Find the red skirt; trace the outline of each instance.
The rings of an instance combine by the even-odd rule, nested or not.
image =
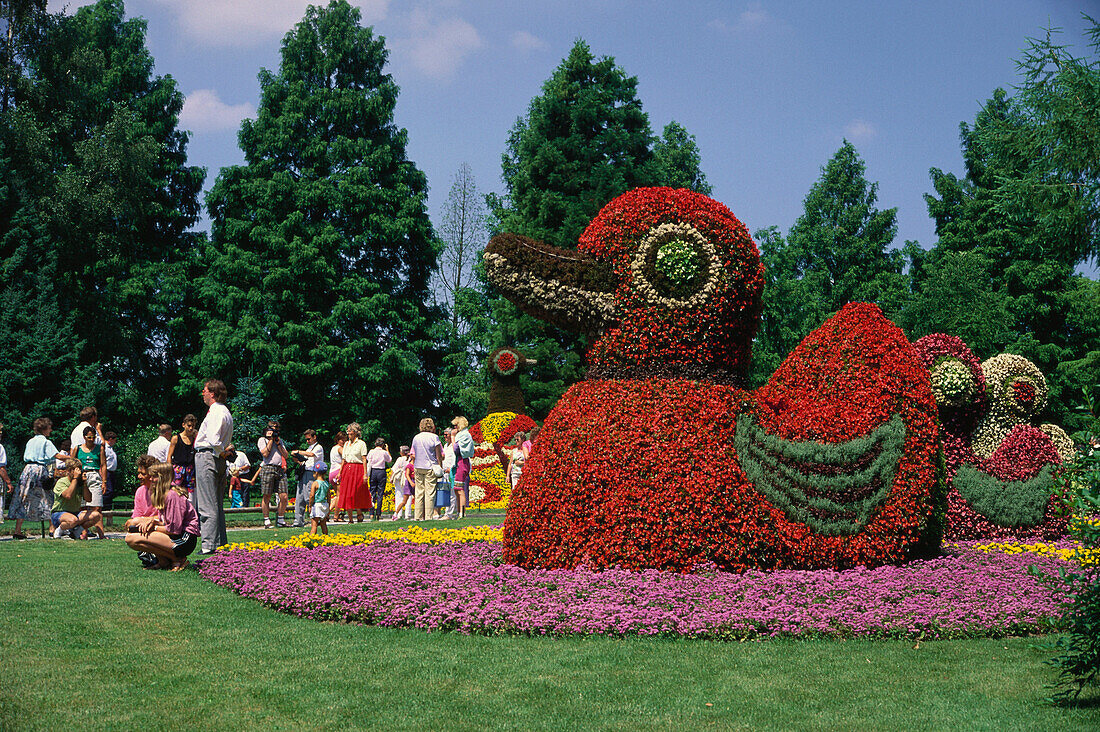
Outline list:
[[[339,483],[339,494],[337,502],[337,508],[345,510],[364,510],[372,508],[372,502],[368,484],[365,479],[364,465],[360,463],[352,463],[344,462],[341,469]]]

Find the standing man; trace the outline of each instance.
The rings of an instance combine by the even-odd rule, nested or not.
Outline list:
[[[99,422],[97,409],[93,406],[89,406],[82,409],[79,415],[80,421],[73,431],[70,437],[70,451],[74,456],[76,450],[84,441],[84,429],[89,426],[94,428],[96,432],[95,445],[103,445],[102,428]]]
[[[304,520],[309,514],[311,508],[309,499],[310,493],[310,487],[314,479],[314,470],[317,463],[323,462],[324,454],[324,449],[318,441],[315,429],[306,429],[303,435],[307,444],[306,450],[293,450],[292,454],[300,461],[304,461],[304,469],[298,481],[296,494],[295,515],[294,527],[304,527]]]
[[[227,538],[224,511],[224,501],[227,483],[225,458],[232,445],[233,420],[229,410],[225,405],[227,391],[223,381],[209,378],[204,384],[201,394],[204,402],[209,409],[200,426],[194,441],[196,484],[193,500],[198,515],[201,539],[201,555],[211,555],[218,547],[228,543]]]
[[[285,514],[288,498],[288,487],[286,475],[286,464],[289,454],[281,439],[278,421],[270,421],[262,436],[257,441],[257,447],[261,455],[261,468],[259,474],[261,486],[261,508],[264,521],[264,528],[271,528],[269,509],[272,494],[276,494],[278,503],[277,514],[277,527],[286,527]]]
[[[111,430],[104,433],[104,443],[106,470],[106,480],[104,486],[104,510],[113,510],[113,496],[115,496],[117,475],[117,454],[113,447],[117,441],[117,434]],[[110,525],[111,519],[106,522]]]
[[[147,453],[155,458],[160,463],[168,463],[168,453],[171,442],[172,433],[172,429],[170,425],[161,423],[158,428],[159,436],[149,444]]]

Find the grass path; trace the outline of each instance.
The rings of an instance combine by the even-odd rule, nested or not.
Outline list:
[[[725,729],[1100,730],[1100,693],[1073,709],[1050,708],[1040,701],[1052,672],[1042,662],[1049,654],[1027,639],[913,642],[767,642],[734,644],[666,639],[477,637],[315,622],[276,613],[201,580],[196,573],[144,572],[122,541],[82,542],[54,540],[0,543],[0,729],[376,729],[399,730],[450,729]],[[235,532],[234,541],[291,536],[293,531]]]

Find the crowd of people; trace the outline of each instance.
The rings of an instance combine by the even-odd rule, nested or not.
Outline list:
[[[337,433],[327,456],[315,430],[304,430],[300,447],[289,446],[276,421],[270,422],[256,441],[257,464],[254,469],[245,449],[233,445],[233,418],[225,404],[226,388],[219,379],[205,381],[201,395],[208,409],[201,422],[193,413],[185,416],[177,433],[167,423],[159,425],[158,436],[136,461],[137,486],[131,516],[125,523],[127,544],[137,551],[145,567],[181,570],[196,547],[204,555],[227,543],[224,500],[228,493],[231,507],[249,507],[251,489],[258,486],[263,527],[287,526],[291,474],[301,471],[294,483],[293,526],[304,527],[308,519],[311,533],[328,533],[328,524],[407,519],[415,521],[463,518],[470,502],[469,485],[475,445],[466,417],[456,416],[440,436],[431,417],[420,420],[418,433],[395,453],[382,437],[369,448],[356,421]],[[34,436],[25,444],[23,470],[16,488],[7,472],[7,458],[0,446],[0,477],[10,498],[7,515],[16,522],[13,538],[24,539],[23,522],[50,522],[53,538],[106,538],[103,520],[119,487],[115,432],[102,430],[95,407],[84,408],[70,438],[55,446],[52,421],[44,416],[33,421]],[[510,480],[516,481],[531,444],[521,437],[507,454]],[[383,519],[382,505],[389,490],[394,496],[394,512]]]

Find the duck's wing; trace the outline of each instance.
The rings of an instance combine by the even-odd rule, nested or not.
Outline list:
[[[903,450],[906,430],[901,417],[897,414],[865,436],[844,442],[828,443],[787,440],[765,432],[749,414],[739,416],[735,436],[735,447],[741,468],[757,490],[763,494],[792,521],[805,524],[821,534],[829,536],[851,536],[862,530],[889,495]]]

